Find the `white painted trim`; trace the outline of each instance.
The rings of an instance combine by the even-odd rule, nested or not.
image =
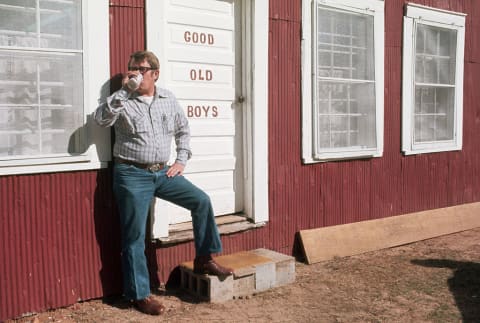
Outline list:
[[[360,11],[384,11],[384,5],[383,0],[318,0],[322,5],[329,6],[345,10]]]
[[[78,131],[86,131],[86,150],[83,154],[70,156],[66,154],[58,157],[48,156],[44,158],[13,160],[0,161],[0,175],[27,174],[50,172],[76,171],[108,167],[106,161],[111,160],[110,147],[110,129],[104,129],[96,125],[91,117],[99,102],[105,94],[101,93],[101,89],[109,88],[110,69],[109,65],[109,3],[105,1],[85,1],[82,4],[83,37],[84,101],[84,127]]]
[[[91,161],[89,162],[70,163],[56,164],[47,164],[18,167],[4,167],[0,168],[0,176],[5,175],[37,174],[44,173],[55,173],[77,171],[95,170],[108,167],[108,162],[101,162],[99,161],[95,162]]]
[[[404,18],[403,58],[402,101],[402,150],[405,155],[450,151],[457,151],[462,149],[463,135],[463,89],[464,67],[465,27],[465,14],[432,8],[415,4],[408,4],[406,7],[406,14]],[[415,91],[414,83],[415,71],[415,36],[416,24],[420,24],[455,30],[457,31],[456,66],[455,72],[454,127],[454,140],[419,143],[415,144],[413,141],[414,135],[413,118]]]
[[[302,67],[302,159],[305,164],[324,162],[333,160],[358,158],[379,157],[383,156],[384,132],[384,50],[385,46],[384,35],[384,2],[379,0],[317,0],[324,6],[329,6],[333,8],[372,15],[374,19],[374,40],[375,72],[376,114],[376,137],[377,147],[373,149],[363,150],[356,150],[349,148],[322,153],[320,156],[314,156],[314,141],[313,134],[314,128],[313,113],[314,85],[312,81],[314,74],[314,67],[315,63],[312,54],[312,30],[315,30],[314,25],[315,22],[312,16],[315,12],[315,6],[316,0],[303,0],[302,5],[302,39],[301,43]]]
[[[155,49],[155,53],[161,63],[166,61],[167,46],[162,46],[162,40],[167,39],[167,23],[166,18],[168,7],[168,1],[149,0],[145,0],[146,30],[146,45],[147,49]],[[160,76],[156,83],[158,85],[165,88],[167,77],[167,73],[169,73],[169,69],[160,66]]]
[[[251,146],[253,150],[252,154],[253,160],[253,174],[252,191],[250,195],[252,199],[251,214],[255,223],[266,222],[269,218],[269,210],[268,205],[269,201],[268,190],[268,87],[268,34],[269,0],[255,0],[253,6],[253,51],[252,55],[253,69],[252,89],[253,94],[251,110],[252,110],[252,135],[254,139]]]
[[[312,95],[313,91],[312,82],[312,43],[311,39],[312,27],[312,12],[313,1],[303,0],[302,11],[301,60],[301,76],[302,98],[302,158],[305,163],[310,163],[317,162],[312,158],[313,146],[312,129],[313,125],[312,118]]]
[[[462,27],[465,27],[465,20],[466,14],[425,6],[413,3],[408,3],[406,6],[405,16],[417,20],[423,20],[445,24],[450,25],[454,25]]]

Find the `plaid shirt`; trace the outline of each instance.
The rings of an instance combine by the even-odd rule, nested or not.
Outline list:
[[[164,162],[168,161],[170,156],[172,138],[175,137],[177,157],[175,161],[184,165],[191,156],[189,144],[190,140],[190,132],[187,118],[175,97],[170,91],[157,87],[151,105],[135,92],[130,95],[122,88],[107,98],[107,102],[99,106],[95,112],[95,119],[99,125],[105,127],[114,126],[116,138],[112,155],[123,159],[145,164]]]

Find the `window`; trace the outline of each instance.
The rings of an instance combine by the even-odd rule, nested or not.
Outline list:
[[[383,97],[384,41],[384,2],[377,0],[304,0],[303,23],[303,76],[302,80],[303,102],[303,160],[307,163],[336,159],[381,156],[383,148]]]
[[[104,48],[108,41],[108,3],[93,1],[67,0],[0,0],[0,117],[0,174],[8,174],[78,169],[98,166],[98,158],[88,146],[88,132],[85,128],[87,114],[95,108],[101,86],[108,78],[108,51],[97,51],[90,56],[87,48]]]
[[[463,71],[465,20],[465,15],[412,4],[408,4],[404,21],[403,91],[403,101],[402,148],[405,154],[413,154],[454,150],[461,150],[462,144]]]

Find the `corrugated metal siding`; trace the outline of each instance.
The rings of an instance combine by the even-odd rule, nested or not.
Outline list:
[[[288,86],[297,79],[297,73],[289,71],[292,63],[287,56],[293,49],[288,46],[295,45],[295,41],[285,45],[289,32],[275,26],[278,22],[275,13],[283,11],[272,7],[270,91],[269,124],[270,146],[270,167],[271,221],[269,229],[277,231],[276,220],[281,223],[295,221],[298,229],[348,223],[464,203],[478,201],[479,195],[469,188],[478,187],[477,174],[479,170],[478,155],[474,150],[478,129],[471,115],[478,116],[478,105],[474,107],[474,102],[478,102],[478,96],[469,84],[476,84],[479,76],[467,61],[465,79],[465,100],[464,147],[463,151],[409,156],[403,156],[401,152],[401,85],[403,8],[406,1],[390,0],[386,3],[385,86],[385,111],[384,152],[383,157],[366,160],[343,161],[303,166],[300,161],[300,104],[291,99],[301,97],[300,83],[296,84],[294,93]],[[454,11],[466,12],[470,15],[467,27],[478,26],[478,1],[413,1],[418,3]],[[479,56],[472,53],[473,35],[477,31],[467,30],[466,58]],[[296,20],[284,16],[278,18],[288,31],[295,31],[297,27]],[[271,2],[271,6],[284,5],[284,2]],[[469,96],[476,96],[476,101],[470,100]],[[292,240],[294,232],[287,232]],[[275,247],[278,242],[271,242]],[[289,217],[287,221],[282,215]],[[471,176],[464,173],[471,172]]]
[[[464,144],[461,152],[438,153],[404,157],[401,153],[401,60],[403,0],[386,0],[385,89],[385,114],[384,155],[380,158],[306,165],[301,164],[301,75],[300,56],[301,0],[270,0],[269,67],[269,223],[261,229],[222,237],[225,253],[264,247],[288,254],[293,253],[295,235],[299,230],[377,218],[464,203],[480,201],[480,153],[478,149],[480,128],[480,92],[475,85],[480,84],[480,42],[477,36],[480,31],[480,2],[473,0],[429,0],[413,2],[467,13],[464,113]],[[69,304],[79,300],[121,293],[119,225],[111,191],[111,170],[0,177],[0,320],[25,313]],[[111,75],[123,72],[130,53],[145,46],[143,0],[110,1],[111,37]],[[150,245],[147,250],[152,276],[166,282],[178,274],[174,269],[180,262],[192,259],[194,253],[193,242],[166,248]]]
[[[300,54],[301,10],[300,1],[276,1],[271,4],[270,12],[269,63],[269,111],[268,115],[269,129],[269,176],[270,217],[267,232],[266,247],[288,253],[292,251],[292,244],[297,225],[301,223],[319,220],[303,216],[308,214],[298,212],[301,205],[302,194],[306,193],[305,184],[298,173],[301,169],[300,161],[301,151],[301,112],[300,79],[301,75],[300,64]],[[319,201],[315,196],[312,201]]]
[[[114,6],[118,7],[122,7],[135,8],[135,7],[139,8],[143,8],[144,6],[144,0],[111,0],[109,3],[112,8]]]
[[[26,312],[37,311],[73,303],[79,300],[101,296],[102,284],[99,274],[102,269],[101,249],[108,246],[102,245],[106,237],[119,236],[114,232],[105,232],[115,228],[115,223],[102,221],[102,217],[112,219],[112,209],[107,210],[108,202],[112,200],[110,185],[105,183],[111,182],[108,169],[100,172],[66,173],[0,177],[1,219],[0,235],[2,240],[0,248],[0,280],[0,320]],[[94,206],[103,205],[104,212],[100,215]],[[115,256],[110,252],[110,258]]]
[[[111,170],[98,171],[0,177],[0,238],[0,321],[20,315],[24,313],[44,310],[74,303],[81,299],[90,299],[112,294],[121,293],[120,232],[111,190]],[[129,54],[135,50],[144,49],[145,43],[143,1],[111,1],[110,16],[111,36],[110,40],[111,56],[111,73],[112,77],[125,70]],[[113,78],[112,87],[118,86],[117,78]]]
[[[130,3],[135,3],[134,7],[118,6],[110,6],[110,61],[111,75],[113,76],[126,71],[128,61],[131,53],[137,50],[141,50],[145,49],[145,22],[143,1],[135,1],[117,1],[115,2]]]

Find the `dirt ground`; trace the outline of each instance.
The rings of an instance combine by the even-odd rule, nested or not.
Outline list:
[[[168,309],[162,317],[152,317],[138,312],[121,299],[95,300],[76,304],[72,306],[19,319],[15,322],[156,322],[164,321],[173,322],[480,322],[480,228],[398,247],[310,265],[296,262],[296,282],[287,286],[277,288],[246,298],[233,300],[220,304],[202,303],[178,290],[158,290],[159,296]]]

